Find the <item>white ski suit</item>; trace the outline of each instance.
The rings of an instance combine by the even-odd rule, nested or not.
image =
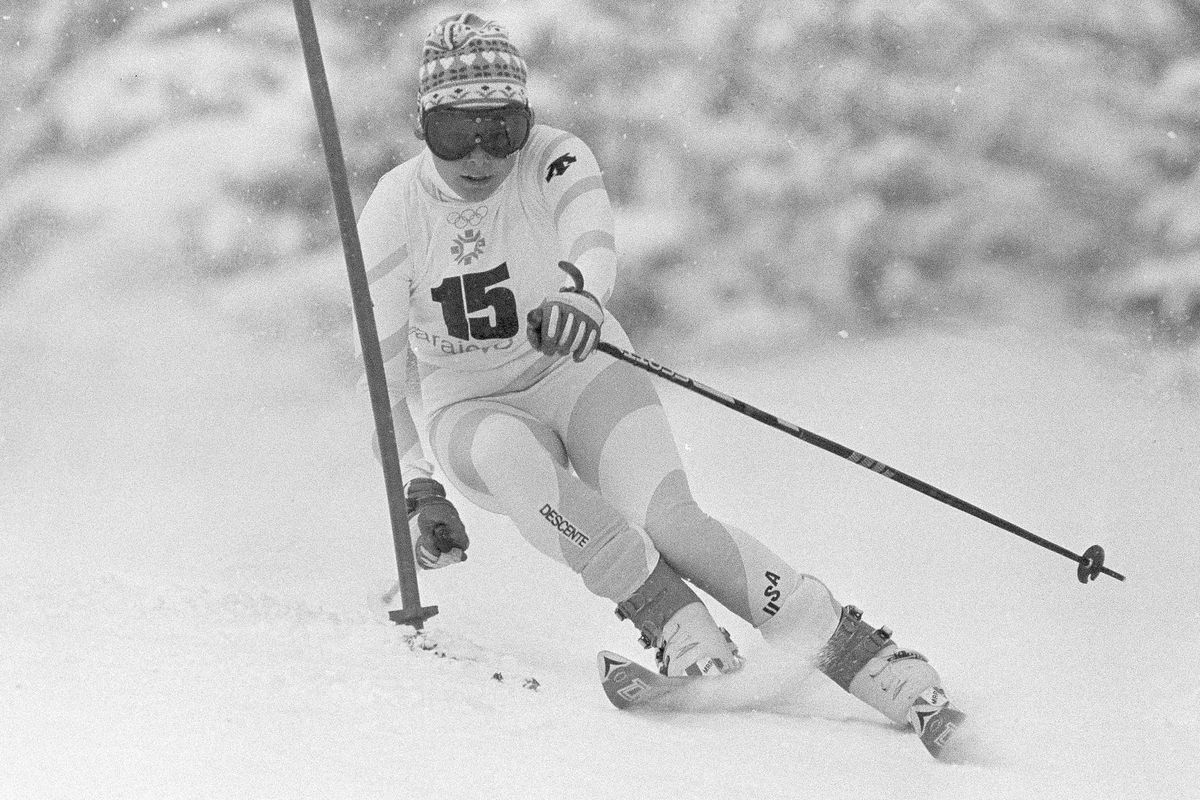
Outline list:
[[[639,587],[662,557],[683,576],[756,628],[771,619],[805,578],[749,534],[705,514],[695,503],[660,400],[646,375],[599,352],[581,362],[540,354],[526,339],[526,313],[569,282],[557,262],[572,261],[585,276],[585,287],[605,304],[612,292],[617,262],[611,208],[600,170],[588,146],[571,134],[537,124],[507,178],[485,202],[458,200],[438,175],[428,150],[384,175],[362,211],[359,227],[386,366],[405,478],[431,474],[407,398],[407,351],[412,350],[418,369],[426,437],[444,474],[463,495],[485,509],[507,515],[535,548],[574,569],[593,593],[620,603]],[[832,633],[840,610],[822,586],[817,594],[819,642]],[[604,340],[629,348],[626,332],[610,314],[601,328]]]

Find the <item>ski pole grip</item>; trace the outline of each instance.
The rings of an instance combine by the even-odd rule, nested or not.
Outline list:
[[[574,291],[580,293],[584,293],[584,279],[582,274],[578,267],[569,261],[561,260],[558,263],[559,268],[568,274],[571,278],[574,284]]]

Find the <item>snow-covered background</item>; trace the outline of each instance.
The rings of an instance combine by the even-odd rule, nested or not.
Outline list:
[[[584,73],[537,72],[548,118],[588,124],[631,204],[619,210],[631,282],[670,302],[657,329],[643,322],[637,341],[647,355],[976,503],[1078,552],[1097,542],[1129,580],[1078,584],[1073,563],[668,384],[660,387],[699,498],[710,511],[750,529],[935,662],[954,696],[979,724],[973,758],[947,766],[821,679],[797,677],[757,711],[640,716],[613,711],[598,688],[593,657],[601,647],[641,656],[632,628],[523,542],[506,522],[460,504],[474,539],[468,563],[422,577],[422,599],[441,608],[428,630],[462,661],[411,651],[379,600],[396,577],[381,476],[370,451],[369,405],[352,390],[347,292],[289,8],[251,0],[130,4],[47,0],[0,13],[11,81],[0,90],[0,412],[0,798],[630,798],[729,794],[843,798],[1195,798],[1200,761],[1200,591],[1194,546],[1200,532],[1200,394],[1194,321],[1194,221],[1195,61],[1172,32],[1192,2],[1159,2],[1128,25],[1126,4],[1045,4],[1057,17],[1031,33],[1038,15],[996,11],[1029,61],[996,57],[993,93],[966,79],[954,123],[1006,166],[984,168],[986,188],[887,211],[900,230],[941,242],[949,211],[969,207],[995,222],[993,204],[1019,198],[993,233],[1031,230],[1032,253],[1083,253],[1090,229],[1026,187],[1071,176],[1056,168],[1033,180],[974,123],[1034,124],[1040,114],[1012,115],[1037,69],[1008,84],[1000,65],[1060,63],[1089,74],[1093,44],[1118,30],[1171,67],[1156,75],[1109,66],[1135,89],[1148,81],[1172,136],[1141,120],[1084,148],[1078,131],[1128,123],[1120,104],[1096,101],[1044,139],[1110,176],[1167,217],[1159,229],[1170,269],[1131,268],[1114,286],[1138,308],[1150,307],[1150,338],[1107,325],[1077,304],[1034,258],[1018,270],[967,260],[937,279],[898,255],[877,279],[888,326],[856,313],[843,285],[825,311],[814,312],[808,282],[838,282],[847,252],[830,250],[830,275],[813,273],[822,252],[803,232],[871,217],[901,188],[956,181],[966,166],[888,134],[914,113],[950,120],[936,93],[862,95],[895,58],[942,51],[898,46],[937,33],[944,17],[901,2],[856,2],[843,20],[820,4],[742,4],[765,26],[789,8],[807,39],[848,55],[812,92],[828,101],[809,130],[829,153],[794,156],[785,186],[747,164],[725,176],[744,194],[704,191],[764,224],[734,218],[721,251],[693,262],[683,245],[724,210],[683,204],[650,214],[632,183],[683,198],[693,186],[654,177],[706,174],[724,156],[776,158],[777,135],[759,130],[755,148],[726,147],[774,113],[752,95],[719,132],[691,144],[673,124],[700,130],[664,92],[623,106]],[[370,171],[412,148],[394,76],[412,65],[407,31],[441,13],[364,0],[358,14],[321,14],[359,201]],[[617,26],[582,29],[618,11],[595,3],[551,37],[549,2],[489,4],[529,30],[527,50],[558,59],[586,34],[623,42]],[[1154,140],[1169,150],[1172,179],[1154,189],[1121,171]],[[815,263],[785,270],[753,248],[765,229],[793,236]],[[779,662],[741,622],[720,616],[761,673]],[[714,47],[737,20],[709,2],[699,45]],[[1087,184],[1060,192],[1067,206],[1108,189]],[[1047,31],[1083,47],[1056,62]],[[654,40],[637,40],[630,64],[649,68]],[[952,58],[931,81],[950,92],[957,69]],[[1099,203],[1101,221],[1136,206]],[[814,207],[792,231],[779,220]]]

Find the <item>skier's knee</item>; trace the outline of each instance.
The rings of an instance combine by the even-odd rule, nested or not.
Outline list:
[[[826,644],[837,629],[841,608],[825,585],[813,576],[800,574],[791,592],[779,601],[779,610],[758,628],[767,641],[773,644],[787,644],[789,648],[811,653],[817,652]]]
[[[566,560],[579,573],[585,585],[592,593],[617,601],[630,596],[643,583],[654,568],[655,562],[662,563],[654,546],[646,534],[638,529],[627,526],[621,526],[604,532]]]

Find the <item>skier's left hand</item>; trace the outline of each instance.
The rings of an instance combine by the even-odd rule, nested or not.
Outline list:
[[[556,294],[549,296],[527,315],[527,335],[534,348],[547,355],[571,355],[576,362],[584,360],[595,348],[600,339],[600,330],[605,318],[603,307],[596,297],[584,289],[577,268],[567,262],[560,262],[560,266],[575,278],[575,287],[565,287]]]

